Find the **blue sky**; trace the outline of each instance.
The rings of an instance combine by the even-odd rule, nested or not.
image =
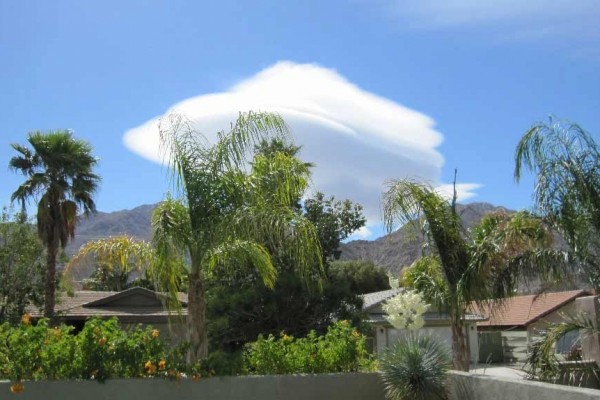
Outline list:
[[[302,157],[317,164],[312,188],[364,203],[369,220],[369,237],[382,235],[378,203],[384,179],[417,176],[437,185],[449,184],[457,167],[464,201],[484,201],[517,209],[531,207],[532,180],[528,179],[516,186],[513,179],[513,152],[518,139],[531,124],[552,114],[578,122],[598,139],[600,131],[600,7],[595,0],[545,1],[393,0],[205,2],[191,1],[43,1],[13,2],[0,0],[0,165],[7,165],[13,152],[8,143],[25,143],[28,131],[67,128],[93,145],[103,182],[96,199],[99,210],[111,211],[159,201],[168,189],[167,174],[156,160],[156,131],[152,121],[172,109],[186,112],[199,129],[208,134],[224,125],[240,109],[277,110],[289,119],[299,144],[304,146]],[[5,204],[22,178],[5,168],[0,176],[0,204]]]

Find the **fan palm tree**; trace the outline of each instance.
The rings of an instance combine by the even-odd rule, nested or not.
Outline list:
[[[424,294],[427,300],[441,309],[447,309],[451,325],[453,365],[456,369],[468,370],[470,358],[465,331],[465,313],[472,302],[483,303],[495,300],[500,301],[513,293],[519,277],[532,277],[538,271],[558,273],[560,264],[549,261],[561,260],[558,253],[550,248],[552,236],[540,220],[524,212],[511,216],[504,214],[495,214],[483,219],[480,225],[471,234],[463,228],[456,206],[456,196],[449,202],[427,184],[406,180],[391,180],[386,183],[387,189],[383,199],[384,222],[390,233],[398,224],[421,223],[432,249],[431,254],[415,262],[405,275],[403,281]]]
[[[286,254],[296,261],[300,273],[308,280],[322,276],[322,263],[317,233],[313,225],[292,207],[307,187],[309,179],[309,167],[287,153],[277,151],[272,154],[257,154],[251,159],[252,150],[262,139],[277,138],[291,142],[288,129],[281,117],[272,113],[241,113],[229,131],[218,133],[216,143],[212,144],[200,133],[194,130],[182,115],[171,115],[161,122],[161,140],[173,172],[180,199],[167,198],[153,212],[154,242],[157,260],[153,268],[157,283],[167,290],[171,298],[175,301],[179,272],[185,271],[188,283],[188,306],[187,331],[190,348],[187,361],[193,363],[208,355],[205,283],[207,277],[218,269],[246,268],[250,265],[257,269],[264,283],[272,288],[277,275],[268,249]],[[190,265],[182,268],[188,258]]]
[[[539,213],[555,227],[566,241],[594,288],[600,289],[600,264],[598,264],[598,248],[600,248],[600,150],[591,136],[579,125],[567,121],[550,118],[548,122],[536,122],[523,136],[517,146],[515,154],[515,180],[520,181],[524,168],[534,173],[535,179],[535,205]]]
[[[59,249],[65,247],[68,241],[74,237],[77,216],[80,209],[86,214],[96,211],[95,204],[92,197],[100,182],[100,177],[92,172],[98,160],[92,156],[92,148],[87,142],[73,138],[71,131],[60,130],[47,133],[37,131],[29,134],[28,139],[31,148],[17,144],[10,145],[20,154],[10,159],[9,168],[26,176],[26,181],[19,186],[11,196],[11,201],[19,200],[24,210],[28,200],[39,197],[37,208],[37,228],[38,234],[46,249],[47,265],[45,279],[44,316],[50,318],[54,317],[56,277],[56,260]]]

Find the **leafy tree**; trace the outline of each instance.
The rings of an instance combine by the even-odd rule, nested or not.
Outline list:
[[[150,280],[146,276],[155,257],[154,251],[150,243],[125,236],[114,236],[88,242],[82,246],[65,267],[64,277],[71,279],[75,279],[81,269],[86,268],[91,264],[96,266],[89,279],[84,281],[85,288],[91,290],[120,291],[130,287],[132,283],[148,286]],[[138,279],[131,281],[136,273]]]
[[[375,265],[373,261],[334,261],[330,263],[329,272],[330,277],[336,286],[343,285],[348,287],[349,292],[358,295],[390,289],[389,278],[385,270]]]
[[[560,234],[566,241],[580,266],[586,274],[591,285],[600,290],[600,269],[598,249],[600,249],[600,150],[590,134],[578,125],[567,121],[551,119],[547,122],[537,122],[524,134],[517,146],[515,154],[515,179],[519,182],[525,169],[531,171],[535,178],[535,190],[534,197],[536,209]]]
[[[323,259],[327,261],[338,260],[341,253],[339,246],[341,242],[354,232],[364,226],[366,220],[362,213],[362,206],[358,204],[354,204],[348,199],[343,201],[335,200],[334,197],[325,198],[324,193],[318,192],[313,197],[306,199],[304,203],[305,216],[316,225],[319,235],[319,240],[321,244]]]
[[[23,214],[12,215],[8,210],[4,208],[0,222],[0,324],[7,321],[13,323],[18,321],[25,312],[26,307],[31,304],[42,305],[43,287],[43,247],[36,235],[33,226],[28,223]]]
[[[254,341],[259,334],[278,334],[283,331],[290,335],[303,336],[311,330],[322,332],[335,320],[350,320],[356,325],[360,323],[362,301],[357,294],[389,288],[388,279],[384,272],[368,262],[329,262],[338,251],[339,242],[364,224],[364,217],[359,206],[347,201],[341,202],[319,193],[304,201],[303,208],[299,203],[301,193],[296,201],[292,201],[290,206],[315,224],[325,265],[326,273],[322,280],[321,291],[312,290],[303,277],[297,272],[296,259],[274,252],[274,264],[278,271],[278,279],[272,290],[260,283],[258,275],[250,270],[239,270],[234,274],[218,274],[209,283],[209,296],[208,300],[211,336],[214,344],[226,351],[238,351],[245,343]],[[296,151],[287,151],[287,154],[296,154]]]
[[[86,214],[96,211],[93,197],[101,178],[92,172],[98,160],[92,156],[92,148],[87,142],[73,138],[70,131],[58,130],[46,134],[38,131],[28,134],[28,141],[32,149],[18,144],[10,145],[20,154],[10,159],[9,168],[22,174],[27,178],[11,196],[11,201],[20,200],[24,211],[28,199],[38,199],[36,220],[38,235],[46,249],[46,265],[44,307],[44,316],[50,318],[54,316],[56,280],[56,262],[59,249],[65,247],[68,241],[74,237],[77,215],[80,208]]]
[[[519,277],[530,278],[538,273],[557,273],[565,263],[564,254],[550,248],[552,236],[547,227],[538,219],[526,213],[518,213],[512,216],[505,214],[494,214],[484,218],[479,226],[475,228],[471,235],[463,228],[456,210],[456,193],[450,203],[428,185],[407,180],[392,180],[387,183],[387,190],[384,196],[384,220],[389,231],[393,230],[397,223],[420,223],[431,243],[431,253],[428,259],[417,260],[413,271],[404,280],[413,282],[412,286],[424,294],[427,301],[448,312],[451,324],[453,361],[455,369],[468,370],[470,360],[464,326],[464,315],[470,303],[504,299],[514,293]]]
[[[290,205],[305,189],[308,182],[308,169],[281,151],[270,157],[258,154],[249,160],[253,148],[263,139],[275,137],[290,143],[291,138],[284,121],[273,113],[241,113],[228,132],[218,132],[216,144],[210,144],[202,134],[194,130],[182,116],[172,115],[161,122],[160,135],[174,173],[177,188],[182,200],[168,198],[153,212],[154,239],[157,261],[154,267],[157,281],[167,288],[174,301],[183,264],[188,256],[191,265],[185,269],[188,282],[188,307],[187,330],[190,347],[188,362],[194,362],[208,355],[206,308],[206,280],[218,270],[245,271],[251,266],[266,286],[273,287],[278,275],[268,248],[275,249],[276,256],[286,256],[295,259],[299,274],[307,278],[320,276],[322,267],[317,235],[311,222],[291,209]],[[252,162],[248,172],[248,160]]]

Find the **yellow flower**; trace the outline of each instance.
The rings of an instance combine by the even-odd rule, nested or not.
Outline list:
[[[29,313],[26,313],[22,316],[21,321],[24,325],[30,325],[31,323],[31,317]]]
[[[151,335],[153,339],[155,339],[159,337],[159,330],[155,329],[154,329],[151,331]]]
[[[158,364],[158,369],[160,370],[164,370],[166,367],[166,361],[164,360],[160,360]]]
[[[290,337],[286,334],[284,334],[282,338],[282,340],[286,341],[290,340]]]
[[[20,393],[24,391],[24,385],[19,381],[10,386],[10,389],[11,393]]]
[[[353,330],[352,335],[354,337],[360,337],[360,333],[356,330]]]
[[[156,371],[156,367],[151,361],[147,361],[144,366],[145,369],[148,374],[154,374]]]

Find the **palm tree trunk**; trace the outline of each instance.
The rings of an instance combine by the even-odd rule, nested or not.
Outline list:
[[[189,366],[208,356],[208,341],[206,321],[206,303],[203,279],[200,273],[191,273],[189,277],[188,304],[187,329],[188,340],[190,344],[190,348],[187,355],[187,360]]]
[[[58,245],[50,243],[47,247],[47,262],[45,279],[44,286],[45,284],[44,303],[44,317],[50,319],[50,323],[53,324],[55,315],[54,316],[55,300],[56,278],[56,262],[58,251]]]
[[[452,315],[455,313],[451,313],[450,317],[451,319],[452,341],[452,357],[454,369],[461,371],[469,371],[470,361],[470,352],[466,340],[465,328],[464,323],[460,315]]]

